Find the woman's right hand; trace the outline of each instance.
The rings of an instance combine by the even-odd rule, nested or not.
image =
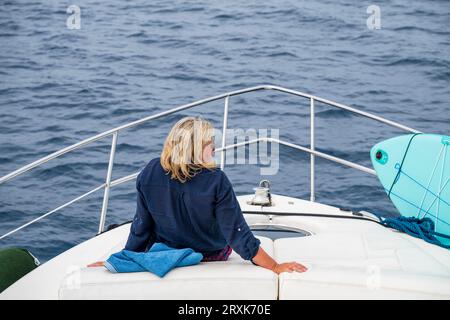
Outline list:
[[[265,268],[271,270],[276,273],[279,274],[283,272],[304,272],[308,269],[303,265],[299,263],[295,262],[291,262],[278,264],[274,259],[267,254],[261,246],[260,246],[256,255],[253,257],[252,262],[255,264]]]
[[[104,261],[100,261],[87,265],[87,267],[100,267],[104,266]]]
[[[299,263],[295,262],[287,262],[289,263],[284,263],[278,264],[278,263],[274,266],[272,270],[276,273],[279,274],[283,272],[304,272],[308,270],[305,266]]]

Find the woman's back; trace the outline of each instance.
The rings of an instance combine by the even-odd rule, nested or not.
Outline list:
[[[162,167],[159,158],[154,158],[139,174],[136,185],[138,192],[138,205],[135,219],[140,221],[133,221],[132,231],[125,249],[136,251],[144,251],[155,242],[162,242],[172,247],[179,248],[189,247],[207,256],[212,255],[220,251],[228,244],[245,259],[251,259],[257,252],[260,242],[254,237],[244,219],[230,182],[222,170],[218,168],[208,169],[203,169],[192,178],[183,183],[171,177]]]

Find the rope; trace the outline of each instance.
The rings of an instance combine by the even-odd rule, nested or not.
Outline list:
[[[450,249],[450,245],[445,245],[435,237],[437,236],[445,238],[450,239],[450,236],[435,232],[434,229],[434,221],[427,217],[420,219],[413,217],[408,217],[400,216],[398,217],[385,217],[387,218],[380,217],[380,222],[383,226],[395,229],[414,237],[422,239],[427,242],[449,249]]]
[[[388,197],[390,197],[392,190],[394,186],[397,182],[400,176],[400,173],[404,163],[406,156],[408,152],[413,139],[418,135],[422,133],[416,133],[412,135],[408,143],[407,147],[405,151],[396,176],[392,183],[388,193]]]

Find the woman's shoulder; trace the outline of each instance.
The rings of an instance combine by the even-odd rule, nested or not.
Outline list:
[[[160,157],[156,157],[152,159],[151,159],[148,164],[148,166],[155,165],[160,165]]]
[[[222,187],[226,187],[230,185],[231,185],[231,183],[226,174],[219,166],[211,169],[203,169],[202,172],[203,173],[211,176],[214,181]]]
[[[141,180],[144,179],[145,181],[145,177],[149,177],[151,175],[156,172],[163,171],[163,169],[160,163],[160,158],[158,157],[159,158],[154,158],[150,160],[147,164],[141,171],[138,176],[137,180]]]
[[[158,167],[162,168],[160,162],[160,158],[158,157],[156,158],[154,158],[149,161],[142,171],[148,171],[153,169],[157,167]]]
[[[202,174],[207,174],[220,175],[224,172],[219,168],[221,167],[215,166],[217,167],[207,168],[202,168],[200,172]]]
[[[211,177],[216,180],[222,180],[227,179],[225,172],[219,167],[221,166],[215,166],[217,167],[209,168],[204,168],[201,170],[199,175],[203,176],[207,176]]]
[[[169,176],[162,166],[159,157],[150,160],[138,176],[138,180],[142,182],[151,180],[155,182],[161,179],[167,180]],[[219,183],[221,185],[225,184],[226,185],[230,183],[224,171],[218,166],[211,168],[203,168],[191,179],[199,181],[207,181],[208,184],[215,184]]]

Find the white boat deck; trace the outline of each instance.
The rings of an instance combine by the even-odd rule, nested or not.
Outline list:
[[[378,223],[378,218],[366,212],[355,213],[315,202],[315,158],[318,157],[376,176],[375,170],[315,149],[315,104],[320,103],[412,133],[419,133],[415,129],[355,108],[310,94],[273,85],[261,85],[212,96],[145,117],[98,134],[45,156],[0,178],[0,185],[8,181],[65,154],[89,145],[99,140],[112,137],[109,161],[105,182],[40,216],[0,236],[0,240],[69,206],[100,190],[104,191],[103,203],[99,221],[99,235],[64,252],[26,275],[0,294],[0,299],[240,299],[380,299],[404,299],[411,298],[450,299],[450,251],[384,227]],[[135,179],[140,172],[132,173],[114,180],[112,174],[118,137],[125,130],[179,112],[220,100],[224,102],[223,132],[226,132],[230,98],[261,91],[271,91],[309,101],[310,118],[309,137],[309,147],[278,139],[265,137],[227,145],[223,134],[221,147],[216,150],[221,156],[220,167],[225,167],[225,152],[258,143],[274,143],[310,154],[310,201],[276,195],[272,196],[274,207],[253,206],[246,204],[254,195],[242,196],[238,198],[248,224],[255,229],[277,229],[302,232],[297,235],[274,240],[262,237],[262,246],[280,262],[297,261],[310,268],[304,273],[284,273],[278,276],[270,271],[253,265],[233,253],[227,262],[209,262],[173,270],[162,279],[150,273],[111,274],[104,268],[86,268],[87,264],[107,258],[124,247],[129,231],[129,223],[103,234],[107,214],[110,189]]]
[[[242,210],[252,214],[245,214],[247,222],[253,227],[272,225],[276,227],[302,230],[311,235],[273,240],[260,236],[263,247],[280,262],[287,261],[297,261],[306,265],[309,270],[304,273],[284,273],[279,276],[268,270],[253,265],[248,261],[243,261],[235,252],[227,262],[203,262],[198,265],[174,269],[163,278],[147,273],[112,274],[104,268],[85,268],[88,263],[107,259],[109,255],[122,249],[128,236],[129,223],[95,237],[72,248],[44,264],[25,276],[0,294],[0,299],[341,299],[345,298],[362,299],[450,299],[450,251],[384,227],[376,222],[376,218],[368,215],[362,217],[335,207],[288,197],[273,195],[273,207],[252,206],[247,204],[252,195],[238,197]]]

